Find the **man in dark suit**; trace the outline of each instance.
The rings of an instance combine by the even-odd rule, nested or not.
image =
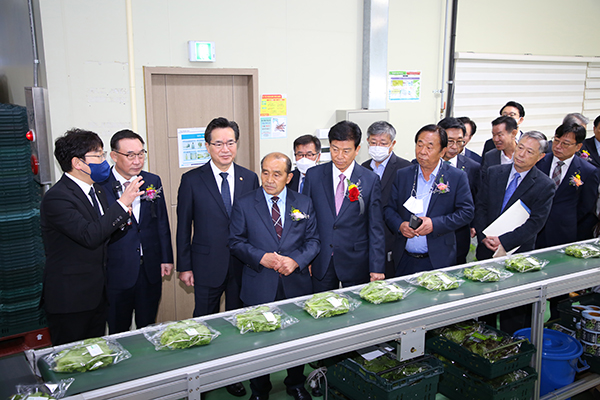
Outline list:
[[[317,137],[313,135],[308,134],[299,137],[293,142],[294,150],[294,154],[297,168],[292,171],[292,179],[287,185],[288,188],[301,193],[303,188],[305,176],[308,169],[316,165],[320,159],[321,143]]]
[[[317,223],[311,199],[307,196],[285,188],[292,178],[290,158],[281,153],[270,153],[261,160],[261,172],[262,188],[249,192],[237,200],[234,206],[231,218],[231,230],[229,243],[232,254],[239,258],[244,264],[241,297],[245,306],[254,306],[275,301],[306,295],[312,293],[312,284],[308,266],[319,252],[320,244],[317,231]],[[288,393],[296,399],[311,399],[310,395],[304,388],[304,365],[289,368],[287,377],[284,382]],[[251,380],[252,400],[267,399],[272,386],[268,374]]]
[[[600,115],[594,121],[594,136],[590,138],[584,140],[583,145],[581,151],[584,156],[589,162],[596,167],[600,167]]]
[[[382,192],[381,197],[381,203],[383,208],[388,202],[390,197],[392,187],[397,170],[412,165],[411,162],[395,155],[393,151],[395,144],[396,130],[391,124],[385,121],[378,121],[370,125],[367,131],[367,142],[369,146],[369,153],[372,158],[364,162],[362,166],[375,172],[379,177],[381,181]],[[395,236],[395,232],[390,230],[386,225],[385,230],[385,239],[386,245],[385,249],[386,259],[386,263],[385,276],[392,277],[395,273],[395,266],[392,257],[392,252]]]
[[[484,152],[481,170],[481,178],[483,179],[488,168],[493,165],[510,164],[513,162],[513,158],[517,143],[516,137],[518,133],[518,126],[513,118],[508,116],[501,116],[492,121],[492,131],[495,148],[485,153]]]
[[[106,161],[101,139],[94,132],[73,129],[55,141],[55,156],[64,173],[60,180],[44,195],[40,208],[41,228],[46,257],[43,282],[42,304],[45,308],[52,344],[57,345],[104,335],[107,315],[107,305],[105,279],[106,245],[111,234],[127,223],[132,203],[136,197],[142,194],[139,189],[143,182],[141,177],[136,178],[115,203],[109,207],[102,187],[94,182],[103,182],[110,172],[110,167]]]
[[[464,124],[466,130],[464,140],[464,144],[462,148],[461,154],[475,161],[480,164],[482,163],[482,157],[478,154],[465,147],[470,141],[475,133],[476,133],[477,127],[474,121],[469,118],[465,116],[466,117],[462,117],[456,118]]]
[[[344,287],[384,279],[385,263],[385,239],[381,200],[381,184],[376,174],[355,163],[362,134],[360,128],[354,122],[342,121],[333,126],[329,132],[330,149],[332,161],[309,169],[307,173],[303,193],[311,197],[315,210],[322,250],[312,264],[313,290],[319,292],[339,288],[340,282]]]
[[[221,296],[225,291],[225,304],[227,311],[239,308],[243,305],[239,297],[242,265],[240,261],[231,255],[228,247],[230,216],[233,203],[244,194],[258,188],[258,178],[255,173],[234,163],[239,137],[239,128],[236,122],[220,117],[212,120],[205,130],[205,145],[211,157],[211,162],[185,173],[182,177],[178,193],[177,215],[178,221],[176,238],[177,248],[177,268],[180,280],[188,286],[194,286],[195,302],[194,317],[217,313]],[[242,383],[227,386],[228,392],[238,397],[246,394]]]
[[[447,132],[448,142],[447,150],[442,158],[444,162],[449,163],[454,167],[466,172],[468,177],[470,191],[474,202],[476,197],[479,178],[480,164],[473,160],[459,153],[464,145],[464,137],[467,131],[465,125],[458,119],[451,117],[447,117],[438,122],[438,126],[442,127]],[[467,224],[456,230],[457,252],[456,264],[462,264],[466,263],[466,258],[470,250],[471,238],[475,236],[475,230],[471,228],[471,224]]]
[[[544,227],[537,236],[536,249],[570,243],[575,241],[593,238],[593,229],[598,221],[595,214],[596,202],[599,182],[598,171],[592,164],[576,155],[581,148],[586,135],[585,128],[577,124],[567,125],[562,124],[556,129],[553,141],[552,153],[547,154],[542,160],[537,163],[537,168],[552,179],[555,183],[556,189],[548,219]]]
[[[478,260],[490,259],[500,247],[507,253],[520,245],[518,252],[526,252],[534,249],[537,235],[543,227],[550,212],[555,186],[554,182],[547,176],[533,166],[544,157],[547,144],[545,137],[541,132],[531,131],[523,134],[515,152],[513,164],[491,166],[482,182],[477,198],[475,217],[474,223],[478,238],[478,244],[476,256]],[[518,200],[522,201],[530,211],[530,216],[524,224],[512,231],[499,236],[484,236],[483,231],[507,209]]]
[[[456,261],[457,253],[455,231],[461,227],[469,224],[473,217],[474,208],[467,175],[464,171],[452,167],[441,160],[447,150],[448,139],[444,128],[431,124],[420,128],[415,137],[415,153],[418,164],[398,171],[394,183],[390,200],[384,209],[385,220],[389,228],[397,232],[393,255],[396,266],[396,277],[454,265]],[[411,225],[411,215],[416,217]],[[414,221],[419,222],[418,226],[414,225]]]
[[[108,180],[103,183],[109,205],[114,203],[128,185],[140,175],[145,182],[141,189],[145,194],[133,201],[132,208],[133,214],[129,220],[129,225],[112,237],[108,247],[107,270],[107,294],[109,303],[108,320],[110,334],[129,331],[134,309],[136,329],[155,323],[162,290],[162,277],[170,275],[173,269],[173,255],[170,230],[165,199],[160,178],[156,175],[142,170],[146,156],[143,138],[131,130],[121,130],[111,137],[111,156],[114,166]]]
[[[512,118],[516,121],[517,125],[517,129],[519,133],[515,139],[518,141],[523,133],[518,130],[523,121],[525,116],[525,109],[521,104],[514,101],[508,101],[500,110],[500,116],[507,116]],[[484,149],[482,153],[482,157],[485,158],[485,154],[489,151],[495,148],[495,142],[493,138],[487,140],[484,145]]]

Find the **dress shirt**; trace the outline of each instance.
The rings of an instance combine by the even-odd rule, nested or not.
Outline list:
[[[510,173],[509,178],[506,185],[505,190],[509,186],[511,181],[513,180],[514,176],[517,172],[513,166]],[[521,184],[530,170],[528,170],[526,171],[518,173],[520,174],[520,178],[518,182],[517,187]]]
[[[456,156],[451,159],[446,161],[445,159],[444,162],[446,162],[450,164],[452,166],[456,168],[457,168],[457,164],[458,156]]]
[[[86,196],[90,202],[91,205],[94,206],[93,200],[89,194],[90,190],[93,186],[83,181],[68,173],[64,174],[69,177],[71,179],[79,186]],[[97,195],[94,196],[96,196],[96,200],[98,203],[100,211],[101,214],[104,215],[104,211],[102,206],[97,197]],[[95,190],[94,188],[94,192],[95,194]]]
[[[421,217],[426,215],[432,194],[433,186],[440,168],[442,160],[441,160],[426,181],[421,166],[418,167],[418,171],[416,193],[416,198],[423,200],[423,212],[415,215]],[[411,253],[420,253],[418,254],[428,253],[427,236],[414,236],[416,237],[407,239],[405,249]]]
[[[598,154],[600,155],[600,141],[594,137],[594,141],[596,149]]]
[[[120,182],[122,189],[118,196],[120,196],[125,188],[124,182],[131,182],[137,178],[137,176],[133,176],[132,178],[128,180],[121,176],[116,169],[116,168],[112,167],[112,172],[115,178]],[[140,211],[141,205],[141,201],[140,196],[135,198],[132,204],[132,211],[135,218],[139,224]]]
[[[371,160],[370,166],[375,173],[379,176],[380,180],[381,180],[385,171],[385,169],[391,157],[391,152],[388,157],[385,160],[381,162],[379,166],[376,166],[376,163],[374,159]]]
[[[510,164],[514,163],[513,162],[514,154],[513,152],[513,158],[509,158],[509,157],[505,155],[504,151],[500,151],[501,159],[501,165]]]
[[[573,156],[568,159],[564,160],[564,164],[561,169],[561,173],[560,180],[561,184],[565,177],[569,168],[574,156]],[[553,156],[553,158],[551,168],[549,172],[549,177],[552,178],[555,169],[559,160],[556,156]]]
[[[220,174],[222,172],[228,173],[227,182],[228,180],[230,191],[230,197],[233,204],[234,194],[235,179],[234,168],[234,163],[231,164],[227,171],[222,171],[216,166],[211,159],[210,164],[211,168],[216,181],[219,192],[221,193],[221,187],[223,179]]]
[[[345,179],[343,183],[344,185],[344,193],[347,193],[348,185],[348,180],[350,180],[355,166],[355,161],[353,161],[349,167],[343,172]],[[333,192],[335,196],[339,182],[339,176],[342,172],[332,163],[333,173]],[[358,184],[357,182],[353,182],[351,183]]]
[[[277,204],[279,208],[280,212],[281,221],[282,229],[285,222],[286,205],[287,191],[287,187],[284,187],[282,191],[277,195],[278,199]],[[269,215],[273,214],[272,213],[273,202],[271,199],[275,196],[268,194],[263,188],[263,192],[269,209]]]

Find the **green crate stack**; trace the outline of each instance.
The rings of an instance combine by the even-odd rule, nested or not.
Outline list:
[[[42,286],[42,277],[44,261],[44,252],[41,238],[39,208],[41,197],[41,187],[34,179],[31,167],[31,148],[26,136],[28,129],[27,112],[24,107],[14,105],[0,104],[0,323],[0,338],[39,329],[46,326],[43,312],[39,308]]]

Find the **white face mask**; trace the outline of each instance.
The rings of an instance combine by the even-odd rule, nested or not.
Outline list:
[[[377,162],[381,162],[385,160],[389,155],[389,147],[379,146],[369,146],[369,155]]]
[[[304,157],[297,161],[296,160],[296,165],[298,169],[302,174],[306,174],[307,170],[312,167],[316,165],[316,161],[311,160],[306,157]]]

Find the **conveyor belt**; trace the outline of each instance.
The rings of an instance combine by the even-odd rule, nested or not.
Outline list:
[[[58,374],[48,370],[43,363],[39,362],[40,371],[45,381],[74,377],[75,381],[69,390],[69,395],[84,393],[81,398],[106,398],[122,395],[126,398],[154,398],[169,394],[195,387],[198,396],[193,392],[190,397],[199,397],[199,393],[245,379],[392,339],[405,337],[407,341],[420,340],[412,338],[411,333],[428,330],[455,322],[524,304],[537,302],[542,313],[546,298],[600,284],[600,259],[582,260],[567,256],[554,249],[532,252],[537,258],[546,259],[550,262],[542,271],[515,275],[505,281],[492,283],[466,282],[458,289],[444,292],[431,292],[421,288],[406,299],[398,302],[376,305],[363,301],[360,307],[348,314],[326,319],[314,319],[293,303],[296,299],[273,303],[301,321],[285,329],[271,332],[239,334],[238,330],[221,317],[231,313],[223,313],[206,317],[205,321],[222,334],[209,345],[185,350],[157,352],[139,331],[113,336],[132,353],[132,358],[102,370],[75,374]],[[39,350],[28,353],[30,358],[39,360],[48,350]],[[534,322],[541,326],[540,320],[535,314]],[[462,266],[445,269],[450,271],[464,268]]]

